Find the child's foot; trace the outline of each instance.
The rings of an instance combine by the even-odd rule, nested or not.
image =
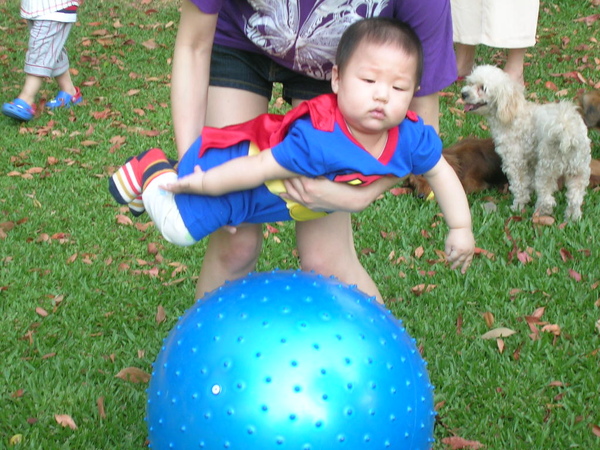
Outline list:
[[[141,201],[141,195],[146,185],[163,173],[170,172],[174,172],[173,166],[169,162],[163,151],[157,148],[153,148],[135,157],[131,158],[109,178],[109,191],[118,203],[123,204],[129,204],[131,212],[135,215],[141,215],[144,211],[143,204]]]
[[[47,102],[46,105],[49,109],[53,109],[63,107],[68,108],[72,105],[79,104],[83,100],[82,95],[79,88],[75,87],[76,92],[73,96],[64,91],[59,91],[56,97]]]
[[[26,102],[19,98],[17,98],[11,102],[3,104],[2,109],[2,113],[7,116],[18,120],[25,121],[30,121],[34,117],[35,113],[35,105],[30,105]]]
[[[130,202],[129,202],[128,206],[131,214],[136,217],[141,216],[145,212],[145,208],[143,203],[142,196],[140,195]],[[169,158],[166,159],[175,170],[179,160]]]

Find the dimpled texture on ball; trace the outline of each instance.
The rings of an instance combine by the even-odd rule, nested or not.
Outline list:
[[[156,449],[287,449],[310,450],[345,448],[350,449],[426,449],[432,446],[435,414],[433,410],[433,390],[426,368],[415,343],[398,320],[373,298],[335,279],[298,271],[274,271],[267,273],[253,273],[207,294],[183,315],[165,340],[154,365],[148,393],[147,418],[150,447]]]

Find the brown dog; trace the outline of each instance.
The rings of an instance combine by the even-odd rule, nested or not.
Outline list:
[[[444,149],[442,153],[444,157],[457,174],[467,194],[493,188],[502,188],[507,184],[507,179],[501,168],[501,160],[495,151],[492,139],[466,138]],[[414,189],[414,193],[420,198],[428,198],[432,191],[429,185],[423,176],[411,176],[408,180],[408,185]]]
[[[580,108],[580,112],[586,125],[590,129],[595,128],[600,130],[600,90],[591,90],[583,93],[577,97],[577,102]]]
[[[466,138],[442,150],[442,155],[456,172],[467,194],[493,188],[504,190],[507,184],[507,179],[501,168],[501,159],[495,152],[494,144],[492,139]],[[407,181],[407,185],[413,189],[415,195],[420,198],[433,198],[431,188],[424,177],[411,175]],[[600,160],[592,160],[590,164],[591,170],[589,187],[600,186]],[[563,187],[562,179],[559,179],[559,188]]]

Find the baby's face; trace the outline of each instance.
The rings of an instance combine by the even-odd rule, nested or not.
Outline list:
[[[356,135],[358,133],[369,134],[380,133],[396,126],[405,118],[410,103],[417,88],[416,83],[417,57],[407,55],[405,51],[392,44],[385,44],[361,43],[349,60],[341,74],[335,66],[332,75],[332,86],[334,91],[338,96],[338,103],[340,110],[352,132]]]

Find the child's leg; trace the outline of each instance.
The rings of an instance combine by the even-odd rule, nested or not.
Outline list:
[[[149,183],[154,179],[164,173],[170,172],[176,173],[173,167],[162,150],[154,148],[129,159],[126,164],[116,171],[109,180],[109,190],[117,202],[121,204],[129,204],[142,194]]]
[[[73,97],[80,95],[78,90],[73,83],[68,69],[66,71],[59,75],[55,77],[59,87],[59,90],[68,94]]]
[[[69,67],[69,62],[64,51],[64,43],[73,24],[52,21],[38,20],[29,20],[28,24],[30,31],[30,35],[24,70],[26,74],[41,77],[54,77],[67,71]]]
[[[18,97],[11,102],[4,103],[2,106],[2,113],[7,116],[22,121],[30,121],[35,115],[36,109],[34,104],[36,95],[41,86],[43,79],[37,76],[27,74],[24,86]]]
[[[20,93],[17,98],[21,99],[30,105],[34,105],[36,96],[40,89],[44,78],[34,75],[26,74],[25,82],[23,87]]]
[[[143,200],[142,209],[146,209],[152,219],[167,241],[182,246],[192,245],[195,241],[191,236],[185,226],[175,202],[174,195],[158,187],[164,184],[173,182],[178,178],[172,164],[161,149],[154,148],[128,160],[128,162],[114,173],[109,180],[109,190],[117,202],[121,204],[128,204],[140,202],[140,195]]]
[[[28,49],[26,54],[24,71],[26,75],[24,86],[16,99],[11,102],[5,103],[2,108],[2,113],[13,118],[25,121],[29,121],[34,117],[35,111],[35,99],[41,87],[44,78],[50,76],[52,70],[46,66],[45,54],[50,51],[45,44],[45,29],[44,24],[50,23],[47,21],[27,21],[30,32]]]

